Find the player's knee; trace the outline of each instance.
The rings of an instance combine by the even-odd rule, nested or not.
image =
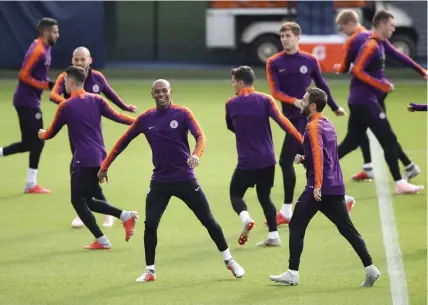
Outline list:
[[[279,161],[279,164],[283,172],[295,171],[294,170],[293,164],[294,162],[294,157],[296,156],[287,156],[283,158],[282,157]]]
[[[159,225],[159,220],[150,219],[146,219],[145,222],[145,230],[148,231],[156,232]]]
[[[202,220],[201,219],[201,224],[209,231],[216,230],[220,229],[220,226],[216,220],[211,216],[206,218]]]

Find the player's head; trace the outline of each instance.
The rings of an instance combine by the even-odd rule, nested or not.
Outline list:
[[[376,12],[373,18],[373,22],[372,22],[375,32],[383,38],[389,39],[395,31],[395,23],[394,16],[390,13],[384,10],[379,10],[381,11]]]
[[[340,31],[341,31],[347,35],[347,36],[351,36],[355,31],[358,26],[360,26],[359,19],[359,17],[356,11],[349,9],[344,9],[346,10],[342,10],[337,16],[336,19],[336,23],[338,26]]]
[[[83,89],[83,86],[86,78],[86,74],[84,69],[82,67],[78,66],[71,66],[66,69],[65,74],[65,86],[67,93],[71,94],[72,93],[77,90]]]
[[[254,72],[251,67],[247,66],[240,66],[240,67],[232,69],[231,71],[232,81],[232,86],[235,92],[235,94],[239,94],[240,90],[245,87],[252,87],[255,80],[255,76]]]
[[[295,51],[298,47],[299,39],[300,41],[301,30],[300,26],[297,23],[293,22],[286,22],[281,26],[280,30],[280,34],[281,42],[283,47],[286,52],[293,51]]]
[[[318,112],[322,112],[326,105],[327,101],[327,94],[322,90],[318,88],[309,88],[303,98],[301,113],[301,114],[305,116],[309,116],[313,114]]]
[[[152,93],[151,93],[153,98],[156,102],[157,107],[164,108],[168,107],[170,103],[170,101],[172,90],[170,84],[167,80],[163,79],[160,79],[155,81],[152,85]]]
[[[83,68],[87,71],[89,68],[92,61],[91,55],[89,50],[85,47],[82,46],[77,48],[73,51],[72,61],[72,65],[77,66],[79,66]]]
[[[39,37],[43,38],[44,41],[50,45],[55,45],[55,44],[59,37],[59,31],[58,24],[57,20],[56,20],[52,18],[43,18],[39,20],[37,27]]]

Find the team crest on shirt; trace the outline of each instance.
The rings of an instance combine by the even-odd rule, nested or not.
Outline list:
[[[94,93],[98,93],[100,89],[98,85],[96,84],[94,84],[92,88]]]
[[[306,74],[308,71],[308,70],[307,66],[304,65],[300,67],[300,71],[302,74]]]
[[[178,122],[176,120],[172,120],[170,123],[170,127],[175,129],[176,128],[178,127]]]

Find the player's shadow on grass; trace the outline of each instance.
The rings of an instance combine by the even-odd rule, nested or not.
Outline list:
[[[26,195],[22,193],[14,193],[16,194],[12,194],[2,195],[0,197],[0,201],[7,200],[14,200],[19,197]]]
[[[52,230],[46,231],[41,231],[25,232],[25,234],[18,236],[15,235],[0,239],[0,244],[4,245],[7,244],[13,244],[30,242],[35,240],[39,240],[42,235],[45,239],[45,237],[62,236],[68,231],[70,231],[68,229],[64,229],[60,230],[57,228]]]
[[[28,257],[22,257],[15,259],[0,261],[0,266],[14,265],[31,264],[48,263],[52,260],[53,257],[57,257],[58,256],[63,257],[66,255],[75,255],[83,252],[81,248],[77,248],[75,249],[69,249],[71,250],[52,252],[42,253]]]

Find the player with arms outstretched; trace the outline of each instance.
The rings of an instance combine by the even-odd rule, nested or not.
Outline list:
[[[134,123],[117,142],[104,161],[98,175],[101,182],[107,180],[107,171],[112,163],[134,138],[143,132],[152,150],[154,169],[149,191],[146,198],[145,227],[144,240],[146,269],[142,275],[135,281],[139,282],[147,282],[156,280],[155,267],[155,254],[157,243],[157,229],[162,216],[172,196],[182,200],[193,212],[207,231],[221,253],[227,268],[238,278],[244,276],[245,270],[233,259],[221,228],[212,215],[208,201],[202,188],[195,176],[194,169],[198,164],[205,147],[205,135],[192,113],[189,109],[172,103],[171,98],[171,88],[169,82],[165,80],[156,80],[152,86],[152,96],[156,103],[156,107],[148,110],[139,116]],[[196,147],[191,155],[189,150],[188,137],[189,130],[196,139]]]

